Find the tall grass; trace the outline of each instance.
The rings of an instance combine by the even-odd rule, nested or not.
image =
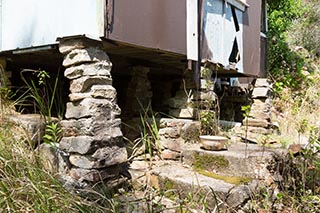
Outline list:
[[[37,154],[29,144],[23,141],[16,139],[15,135],[18,132],[24,132],[18,130],[16,126],[6,120],[4,115],[2,114],[0,122],[0,212],[104,212],[106,210],[96,204],[83,199],[76,195],[66,191],[58,180],[44,169]]]

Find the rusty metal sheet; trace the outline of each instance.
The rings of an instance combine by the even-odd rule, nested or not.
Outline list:
[[[186,11],[186,0],[108,0],[107,22],[108,26],[106,34],[106,38],[113,40],[138,46],[162,50],[176,53],[186,55],[186,22],[187,18]]]

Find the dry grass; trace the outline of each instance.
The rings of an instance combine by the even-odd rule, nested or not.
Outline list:
[[[25,141],[17,140],[16,133],[22,134],[24,133],[11,123],[6,120],[5,111],[4,109],[0,114],[0,199],[0,212],[105,212],[105,209],[91,202],[85,200],[76,195],[66,191],[58,180],[42,168],[37,155],[29,144]]]
[[[305,143],[308,141],[309,133],[312,127],[319,127],[320,117],[320,76],[318,73],[307,76],[306,81],[301,90],[297,91],[293,91],[288,88],[283,89],[278,98],[274,99],[274,107],[281,113],[277,113],[273,119],[277,121],[279,125],[281,136],[279,139],[284,145],[288,145],[290,143]]]

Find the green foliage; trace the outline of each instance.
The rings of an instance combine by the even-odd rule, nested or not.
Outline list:
[[[214,135],[218,134],[218,130],[217,119],[216,113],[212,110],[205,110],[200,112],[200,118],[201,130],[201,134],[206,135]]]
[[[320,32],[319,28],[320,18],[320,5],[318,0],[307,0],[309,1],[304,1],[303,5],[302,14],[295,26],[295,29],[290,31],[291,34],[292,32],[293,42],[296,45],[302,46],[308,50],[311,54],[312,55],[319,53],[320,53]]]
[[[59,87],[58,86],[59,76],[59,72],[53,84],[50,80],[50,76],[49,73],[43,70],[35,71],[37,70],[23,70],[21,73],[21,77],[24,82],[27,86],[29,92],[27,94],[27,98],[31,98],[35,102],[36,108],[36,112],[39,111],[44,118],[46,123],[50,123],[50,120],[52,116],[53,110],[56,112],[59,118],[63,118],[64,107],[61,95],[58,92]],[[23,74],[26,72],[31,72],[32,74],[36,74],[37,80],[27,79]]]
[[[45,134],[43,138],[45,143],[49,144],[53,146],[61,140],[62,136],[62,130],[60,126],[59,127],[59,123],[52,122],[46,125],[46,127]]]
[[[294,21],[298,19],[302,15],[301,4],[301,0],[281,0],[277,1],[268,1],[268,27],[269,27],[267,35],[269,39],[268,47],[269,51],[268,60],[268,70],[274,80],[280,83],[276,84],[276,91],[281,91],[285,87],[289,87],[297,89],[301,86],[301,82],[304,80],[304,76],[302,74],[303,68],[306,63],[305,59],[295,52],[291,50],[288,44],[288,40],[287,32],[293,27]]]

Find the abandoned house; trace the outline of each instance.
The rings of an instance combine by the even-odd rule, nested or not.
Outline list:
[[[36,81],[38,72],[44,70],[53,82],[57,78],[57,97],[55,101],[59,106],[51,114],[62,119],[63,136],[59,146],[67,155],[68,174],[75,179],[96,182],[102,179],[111,180],[122,171],[119,165],[126,163],[128,155],[123,140],[123,135],[131,141],[140,136],[137,130],[142,114],[151,110],[159,116],[167,119],[164,126],[169,126],[170,119],[177,118],[186,125],[190,121],[196,120],[201,101],[209,94],[201,91],[208,89],[216,92],[213,102],[218,99],[220,119],[241,122],[241,106],[244,100],[245,92],[238,88],[253,77],[264,76],[266,72],[266,15],[265,0],[89,0],[30,0],[26,1],[12,0],[0,0],[0,40],[1,86],[9,87],[16,95],[24,94],[25,82],[29,79]],[[16,108],[23,114],[35,113],[34,106],[17,104]],[[214,83],[212,89],[202,82],[208,80]],[[204,74],[203,70],[210,70],[209,74]],[[185,141],[193,137],[187,135]]]

